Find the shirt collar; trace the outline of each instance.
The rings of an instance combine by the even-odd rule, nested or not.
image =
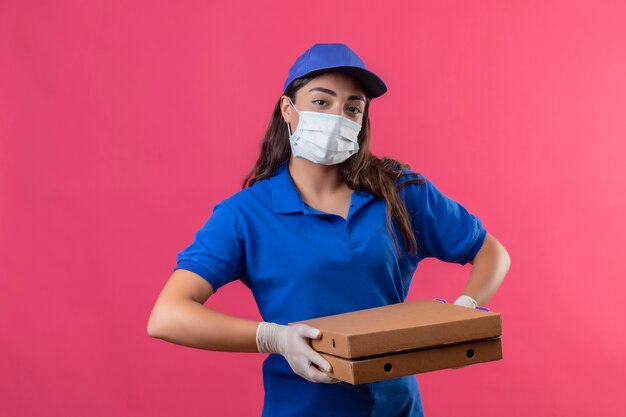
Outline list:
[[[269,177],[273,203],[273,209],[275,213],[287,213],[300,212],[304,210],[304,203],[292,179],[288,169],[288,162],[283,162],[277,169],[273,177]]]
[[[272,196],[273,210],[276,213],[284,213],[305,212],[305,205],[290,175],[288,167],[288,161],[281,164],[276,170],[274,175],[269,178],[270,187]],[[373,195],[366,191],[354,191],[352,201],[355,205],[355,209],[367,203],[368,201],[373,200]]]

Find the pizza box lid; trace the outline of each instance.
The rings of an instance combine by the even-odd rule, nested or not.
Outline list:
[[[323,333],[320,339],[311,339],[311,347],[319,352],[323,352],[345,358],[356,358],[453,344],[498,337],[502,334],[501,313],[485,311],[431,300],[415,300],[400,303],[288,323],[291,325],[301,323],[317,328]]]

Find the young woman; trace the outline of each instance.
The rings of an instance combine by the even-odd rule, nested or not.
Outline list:
[[[150,336],[183,345],[210,350],[270,353],[262,365],[265,394],[263,416],[377,416],[410,417],[423,415],[420,393],[415,375],[355,386],[335,380],[322,371],[331,369],[329,363],[310,347],[309,338],[321,338],[320,330],[304,325],[287,326],[288,322],[370,308],[404,301],[418,263],[427,256],[461,264],[473,263],[465,291],[455,303],[471,307],[485,303],[495,292],[509,268],[510,258],[501,244],[483,228],[481,221],[458,203],[442,194],[428,179],[397,160],[376,158],[370,151],[369,107],[372,99],[386,93],[387,87],[348,46],[341,44],[316,44],[299,57],[290,71],[264,137],[259,158],[243,183],[243,189],[217,204],[207,222],[196,233],[194,242],[177,255],[177,266],[156,301],[147,326]],[[238,278],[252,291],[263,319],[262,323],[226,315],[202,305],[220,287]]]

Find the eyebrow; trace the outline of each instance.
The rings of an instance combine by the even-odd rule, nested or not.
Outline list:
[[[309,92],[318,91],[326,93],[332,96],[337,96],[337,93],[334,91],[326,88],[320,87],[316,87],[311,89],[310,88]],[[348,97],[348,100],[360,100],[366,103],[366,101],[364,97],[360,95],[353,95]]]

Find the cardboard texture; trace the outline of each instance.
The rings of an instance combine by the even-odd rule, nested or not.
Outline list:
[[[328,375],[346,382],[357,384],[387,379],[419,373],[502,359],[501,334],[501,314],[428,300],[416,300],[407,302],[295,322],[289,324],[305,323],[322,331],[322,338],[311,340],[311,346],[331,363],[333,370]]]
[[[332,366],[332,372],[322,372],[334,378],[354,385],[390,379],[410,375],[432,371],[498,360],[502,359],[501,338],[496,338],[440,347],[374,357],[357,360],[346,359],[324,353],[320,353]]]

